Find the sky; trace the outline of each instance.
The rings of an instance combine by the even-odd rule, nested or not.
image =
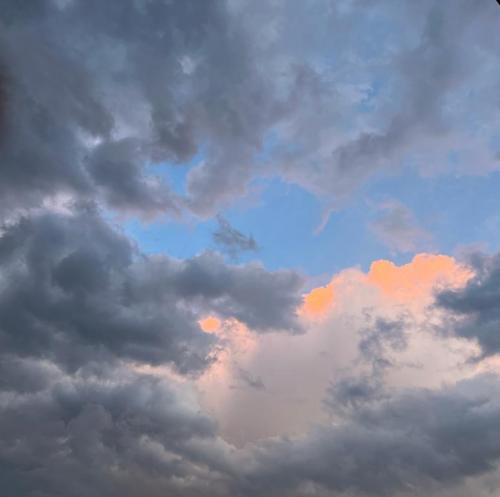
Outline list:
[[[96,0],[2,0],[0,11],[0,482],[5,496],[28,497],[314,497],[497,497],[500,493],[500,152],[499,86],[500,7],[492,0]]]

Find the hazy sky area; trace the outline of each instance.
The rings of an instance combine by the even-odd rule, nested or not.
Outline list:
[[[500,5],[491,0],[0,0],[0,495],[7,497],[496,497],[500,495],[500,30]]]

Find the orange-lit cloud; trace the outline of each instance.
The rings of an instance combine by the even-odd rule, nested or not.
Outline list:
[[[412,261],[406,264],[399,266],[388,260],[380,260],[373,262],[367,275],[367,281],[375,286],[390,298],[401,301],[409,301],[428,298],[432,296],[432,290],[440,286],[455,287],[464,285],[472,275],[471,271],[459,264],[452,256],[428,254],[422,253],[415,256]]]
[[[315,288],[304,296],[304,302],[301,309],[299,310],[299,314],[303,315],[309,318],[319,318],[325,316],[334,304],[335,293],[333,281],[329,284],[322,287]]]
[[[199,324],[202,330],[207,333],[215,333],[219,330],[221,326],[221,322],[217,317],[213,316],[208,316],[198,321]]]
[[[334,308],[337,300],[336,295],[346,293],[346,286],[355,282],[367,284],[380,292],[395,303],[418,303],[425,305],[431,297],[433,289],[440,286],[454,287],[463,286],[472,275],[471,271],[459,263],[451,256],[421,253],[415,256],[409,263],[399,266],[388,260],[377,260],[372,263],[369,270],[366,274],[356,270],[348,270],[334,276],[327,285],[313,289],[304,296],[304,302],[298,313],[307,319],[317,320],[326,317]]]
[[[303,320],[306,333],[299,335],[280,333],[258,334],[234,319],[223,319],[215,315],[205,315],[199,322],[201,329],[218,337],[218,346],[214,363],[196,380],[196,387],[202,407],[217,419],[222,435],[233,443],[241,444],[270,436],[285,435],[293,436],[306,430],[311,422],[322,422],[326,420],[322,401],[331,382],[346,375],[363,375],[369,370],[371,364],[360,359],[359,344],[365,335],[369,318],[398,319],[403,313],[406,318],[406,347],[401,350],[386,349],[384,358],[396,366],[387,369],[386,382],[392,388],[434,387],[474,373],[477,368],[466,361],[477,354],[473,346],[447,338],[438,338],[432,331],[432,323],[441,319],[439,313],[428,309],[435,288],[441,286],[453,287],[464,285],[472,272],[450,256],[421,253],[406,264],[399,265],[387,260],[375,260],[366,273],[356,268],[348,268],[334,275],[327,284],[314,288],[306,294],[298,312]],[[265,389],[251,388],[241,380],[241,370],[262,379]],[[486,370],[500,367],[492,362],[482,367]]]

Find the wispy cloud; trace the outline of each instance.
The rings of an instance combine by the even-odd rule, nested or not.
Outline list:
[[[379,213],[370,226],[371,230],[379,239],[383,243],[394,252],[406,253],[420,251],[428,247],[432,239],[431,235],[419,225],[413,213],[409,208],[397,201],[389,201],[383,203],[378,207]]]
[[[255,252],[259,249],[257,244],[252,235],[245,235],[231,225],[221,214],[217,216],[218,227],[212,234],[213,239],[219,249],[228,254],[233,258],[235,258],[242,253],[247,252]]]

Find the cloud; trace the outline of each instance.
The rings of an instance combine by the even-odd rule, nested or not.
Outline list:
[[[276,175],[334,201],[341,201],[377,170],[394,169],[410,159],[425,170],[447,169],[449,150],[454,150],[458,165],[468,172],[496,168],[489,132],[471,136],[469,125],[479,111],[486,129],[494,129],[498,118],[489,102],[495,98],[494,40],[498,38],[496,5],[478,7],[470,0],[438,5],[428,0],[403,7],[396,1],[366,5],[356,2],[298,4],[206,1],[201,8],[195,1],[112,2],[43,0],[38,7],[27,9],[14,0],[4,3],[0,59],[2,89],[2,162],[1,209],[4,217],[12,209],[26,209],[63,192],[77,198],[95,199],[124,214],[146,217],[164,214],[177,217],[187,210],[206,217],[243,194],[254,177]],[[151,164],[185,164],[201,153],[203,159],[188,171],[185,196],[175,193],[166,180],[151,172]],[[375,28],[382,24],[396,35],[387,37]],[[335,64],[329,62],[333,48],[336,54]],[[377,45],[377,51],[365,49]]]
[[[371,402],[380,400],[384,394],[383,389],[383,385],[378,377],[371,375],[357,377],[355,376],[341,378],[330,385],[324,403],[334,412],[345,415],[345,412],[350,412]]]
[[[466,283],[471,271],[452,257],[433,254],[420,254],[407,264],[398,265],[384,260],[374,261],[367,273],[352,267],[335,274],[327,285],[311,289],[306,295],[299,314],[305,333],[296,335],[256,334],[236,322],[220,321],[214,332],[225,345],[225,353],[218,356],[219,361],[198,379],[203,407],[219,421],[220,432],[228,441],[240,445],[275,436],[298,436],[308,431],[312,426],[330,422],[324,410],[325,392],[337,388],[343,403],[348,406],[347,391],[378,397],[399,388],[437,388],[444,383],[448,384],[488,369],[467,361],[477,353],[476,345],[435,333],[435,325],[441,321],[441,311],[431,308],[436,288],[458,288]],[[232,388],[240,381],[240,367],[260,378],[266,387],[264,391]],[[498,371],[497,366],[491,364],[492,371]]]
[[[248,371],[242,368],[238,368],[239,375],[239,379],[247,386],[254,389],[259,390],[265,390],[265,385],[261,378],[258,376],[253,375]]]
[[[305,295],[304,302],[300,312],[310,318],[320,318],[326,315],[331,309],[334,304],[335,294],[334,285],[332,281],[328,285],[321,287],[314,288]]]
[[[371,363],[373,376],[380,374],[388,367],[392,366],[391,362],[387,357],[387,350],[404,351],[408,345],[408,340],[407,331],[409,327],[404,315],[394,319],[390,320],[382,318],[376,318],[373,324],[362,331],[360,341],[358,345],[360,354],[365,361]]]
[[[146,213],[167,212],[174,214],[179,213],[179,200],[173,193],[169,192],[166,185],[158,178],[151,176],[147,177],[142,171],[147,158],[141,150],[141,143],[133,139],[123,139],[98,145],[94,148],[93,152],[86,162],[87,170],[97,184],[97,189],[101,197],[112,207],[124,212],[133,211],[135,205]]]
[[[2,142],[3,170],[2,195],[4,204],[20,207],[35,205],[43,198],[64,191],[78,197],[96,198],[123,212],[149,216],[165,212],[175,215],[180,201],[166,183],[146,172],[146,166],[152,162],[184,162],[196,153],[200,140],[210,140],[218,148],[218,135],[227,136],[222,116],[227,114],[223,99],[216,107],[220,120],[210,106],[232,89],[230,85],[218,89],[214,78],[219,79],[221,63],[232,59],[236,75],[241,67],[238,61],[245,51],[235,34],[233,43],[226,28],[228,19],[223,4],[207,2],[202,6],[184,2],[132,2],[103,4],[99,2],[67,2],[63,4],[46,0],[37,8],[26,10],[14,2],[7,2],[4,11],[0,59],[6,82],[5,129]],[[184,70],[180,60],[201,60],[193,73]],[[206,123],[213,120],[214,128],[206,129]],[[204,88],[205,81],[213,90]]]
[[[209,355],[215,343],[214,336],[203,333],[197,322],[200,312],[213,311],[224,317],[235,317],[259,333],[279,328],[291,332],[300,331],[294,310],[300,302],[301,277],[290,271],[270,273],[257,265],[227,266],[217,254],[204,254],[190,260],[178,261],[165,256],[149,257],[142,255],[125,237],[105,223],[95,212],[87,211],[68,215],[46,214],[24,219],[7,227],[0,238],[0,341],[3,351],[25,357],[45,357],[69,368],[76,368],[90,361],[104,361],[114,357],[154,364],[171,363],[184,372],[201,370],[209,364]]]
[[[233,227],[225,218],[220,215],[217,216],[218,227],[212,235],[214,241],[220,249],[227,253],[234,258],[239,254],[243,252],[250,251],[254,252],[258,250],[257,244],[252,236],[245,235]]]
[[[264,491],[279,495],[304,495],[307,491],[322,495],[404,495],[416,495],[424,489],[432,491],[434,485],[441,487],[451,486],[467,477],[478,475],[492,470],[500,457],[500,441],[495,427],[500,421],[500,407],[495,399],[498,395],[498,378],[494,376],[476,378],[439,391],[419,390],[402,392],[374,404],[362,407],[338,424],[322,427],[302,438],[270,441],[256,448],[253,463],[249,471],[247,496]]]
[[[445,255],[421,253],[414,256],[411,262],[399,266],[388,260],[379,260],[373,262],[367,275],[368,281],[380,289],[383,294],[390,298],[407,304],[413,302],[420,306],[432,299],[432,290],[441,287],[462,287],[472,275],[471,270],[465,265],[459,263],[453,257]]]
[[[304,278],[292,270],[268,271],[260,264],[227,264],[222,255],[208,251],[186,260],[144,254],[109,220],[116,216],[210,216],[245,193],[256,178],[273,177],[302,186],[335,206],[375,173],[411,164],[425,173],[448,170],[451,150],[460,173],[495,170],[494,130],[498,128],[497,85],[498,8],[470,0],[406,2],[274,2],[170,0],[42,0],[35,2],[5,0],[0,23],[0,327],[0,476],[3,492],[21,497],[159,496],[364,496],[447,495],[458,487],[480,497],[485,476],[492,478],[490,488],[496,491],[500,453],[498,375],[479,376],[482,365],[468,361],[481,348],[484,357],[498,352],[498,257],[477,256],[470,268],[445,255],[418,254],[408,265],[376,260],[367,273],[352,267],[303,297]],[[377,228],[396,250],[415,250],[418,229],[403,206],[391,206]],[[221,220],[216,240],[228,251],[254,250],[256,242]],[[184,168],[184,188],[172,188],[163,169]],[[451,318],[452,333],[436,335],[436,324],[443,315]],[[229,389],[236,381],[248,388]]]
[[[0,452],[3,491],[21,497],[34,495],[83,497],[89,494],[132,497],[144,493],[153,497],[164,493],[178,495],[190,495],[209,484],[213,495],[225,495],[218,492],[217,459],[223,447],[218,447],[214,421],[199,412],[193,397],[184,386],[178,385],[145,375],[139,375],[123,369],[114,369],[109,375],[68,377],[58,372],[46,387],[35,392],[20,393],[8,403],[4,392],[0,397],[0,437],[2,441]],[[206,451],[196,450],[196,443],[208,445]],[[213,473],[204,470],[208,462]]]
[[[198,328],[193,311],[182,307],[181,301],[175,294],[164,291],[153,299],[153,292],[162,288],[147,274],[156,266],[163,268],[164,264],[142,258],[127,239],[112,229],[95,214],[85,212],[69,216],[46,214],[33,218],[26,218],[6,229],[0,239],[1,288],[0,297],[0,339],[3,351],[26,357],[45,357],[71,369],[76,369],[90,361],[104,361],[119,357],[154,363],[168,362],[185,372],[203,369],[208,363],[208,357],[213,341]]]
[[[460,287],[466,283],[473,273],[468,267],[457,262],[453,257],[440,254],[419,253],[407,264],[398,265],[388,260],[381,259],[372,262],[367,273],[363,274],[346,271],[334,276],[328,284],[311,289],[304,297],[304,302],[299,313],[309,319],[323,319],[335,309],[337,287],[345,285],[346,281],[352,280],[367,284],[377,289],[390,300],[408,305],[413,303],[420,307],[431,301],[433,288],[447,288]]]
[[[300,317],[309,333],[298,335],[253,332],[286,320],[300,301],[291,282],[300,282],[291,272],[269,273],[256,265],[230,266],[213,253],[183,261],[143,255],[91,209],[67,214],[44,214],[6,227],[0,240],[1,288],[0,472],[5,489],[21,497],[35,495],[82,497],[89,493],[132,496],[254,495],[260,493],[294,497],[313,491],[320,495],[345,494],[398,496],[424,489],[433,496],[468,479],[481,478],[496,466],[500,454],[494,432],[500,418],[496,377],[478,377],[454,385],[463,373],[463,359],[424,330],[417,310],[427,307],[423,292],[419,308],[410,306],[411,285],[431,295],[435,284],[447,276],[452,285],[461,269],[455,261],[422,254],[407,266],[387,266],[387,271],[415,276],[402,282],[406,292],[387,293],[387,287],[358,270],[348,270],[334,277],[335,304],[320,320]],[[255,437],[252,442],[235,446],[220,437],[230,432],[231,415],[237,416],[239,429]],[[411,360],[422,359],[421,369],[435,377],[428,389],[429,379],[409,376]],[[262,302],[247,296],[266,293],[264,301],[274,300],[284,316],[260,308]],[[230,400],[223,392],[237,381],[251,388],[231,389]],[[225,417],[208,407],[210,398],[225,411]],[[439,368],[427,349],[431,345],[440,357]],[[215,362],[207,361],[215,347],[221,349]],[[260,439],[267,428],[274,438]],[[429,270],[412,272],[412,264]],[[177,366],[177,374],[164,366]],[[449,386],[437,387],[446,378]],[[453,371],[441,371],[447,363]]]
[[[486,103],[493,97],[487,75],[477,66],[478,73],[472,77],[470,70],[477,64],[472,47],[483,47],[484,64],[492,56],[485,32],[490,36],[497,15],[496,6],[487,3],[480,10],[469,0],[452,3],[422,2],[404,6],[397,2],[382,3],[339,2],[326,8],[304,6],[301,15],[310,18],[296,34],[301,41],[301,50],[314,62],[303,72],[310,76],[301,80],[304,85],[298,92],[304,103],[308,101],[308,111],[302,105],[284,127],[287,139],[282,147],[285,178],[309,188],[316,193],[338,202],[346,199],[352,192],[377,171],[396,169],[408,162],[431,174],[451,168],[446,151],[459,149],[457,166],[469,172],[480,162],[483,170],[495,167],[491,148],[486,145],[482,151],[475,147],[482,138],[465,140],[472,114],[461,114],[467,107],[476,115],[480,106],[482,119],[489,114]],[[487,100],[468,101],[466,94],[471,87],[482,87],[489,96]],[[334,67],[326,54],[318,56],[317,47],[330,47],[336,54]],[[280,33],[287,32],[287,21],[298,12],[287,9],[288,18],[281,18]],[[386,25],[394,36],[381,36],[374,26]],[[451,110],[446,102],[463,102]],[[314,86],[314,99],[307,91]],[[323,21],[313,16],[323,14]]]
[[[500,310],[498,306],[500,295],[500,258],[498,254],[490,256],[479,253],[470,254],[470,259],[475,275],[470,279],[465,287],[454,289],[445,289],[437,294],[435,303],[438,307],[447,311],[445,321],[442,326],[442,330],[446,333],[453,333],[457,336],[475,341],[479,344],[483,357],[494,355],[500,353]]]
[[[85,496],[89,493],[134,497],[140,494],[190,496],[198,493],[227,496],[227,482],[235,476],[230,454],[235,449],[219,438],[216,420],[201,412],[193,379],[216,367],[226,344],[200,318],[210,312],[217,314],[216,322],[239,319],[250,335],[276,330],[294,332],[301,328],[294,311],[301,302],[301,277],[290,271],[268,272],[259,264],[228,266],[220,255],[208,253],[186,260],[176,260],[165,255],[145,256],[115,227],[104,221],[93,207],[74,207],[70,213],[45,212],[22,218],[3,227],[0,238],[0,475],[6,492],[22,496]],[[241,381],[255,389],[264,388],[260,378],[241,368]],[[161,378],[147,371],[162,371]]]
[[[430,236],[426,231],[419,226],[412,212],[405,206],[397,202],[386,202],[381,207],[381,212],[371,224],[371,229],[378,238],[390,249],[396,252],[414,252],[430,241]]]
[[[217,497],[271,492],[275,495],[295,497],[313,491],[320,495],[341,495],[346,492],[361,496],[374,494],[391,496],[412,495],[424,489],[430,495],[439,495],[443,489],[452,489],[466,478],[471,482],[492,470],[500,457],[497,425],[500,419],[498,376],[482,376],[434,391],[425,389],[407,390],[360,403],[336,423],[318,427],[300,438],[277,438],[237,449],[218,439],[214,421],[199,411],[193,392],[184,384],[118,368],[108,374],[67,376],[57,370],[42,388],[12,397],[0,396],[1,475],[5,491],[24,497],[30,495],[83,497],[89,493],[133,497],[137,495],[158,496],[164,494],[186,496],[203,494]]]
[[[300,333],[302,329],[297,314],[297,309],[302,300],[300,292],[304,280],[299,274],[291,270],[267,271],[260,263],[230,266],[226,265],[220,255],[213,253],[205,253],[175,265],[171,275],[174,284],[178,291],[178,298],[194,300],[203,308],[225,318],[235,318],[256,332],[269,332],[282,330],[292,333]],[[162,283],[168,286],[168,278]],[[159,272],[157,277],[161,277],[161,266]]]
[[[200,320],[199,323],[202,330],[208,333],[214,333],[218,330],[220,329],[222,323],[219,319],[213,316],[207,316],[207,317]]]

